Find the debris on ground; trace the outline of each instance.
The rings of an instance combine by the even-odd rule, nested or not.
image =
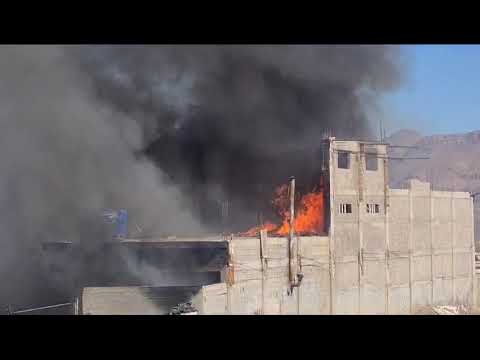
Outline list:
[[[197,315],[198,313],[197,309],[195,309],[191,302],[186,302],[188,303],[182,303],[177,305],[170,311],[169,315]]]
[[[467,307],[463,305],[441,305],[439,306],[430,306],[420,309],[415,313],[418,315],[465,315],[470,313]]]
[[[457,306],[445,305],[447,306],[441,306],[433,307],[433,309],[437,315],[458,315],[467,314],[468,312],[467,308],[463,305]]]

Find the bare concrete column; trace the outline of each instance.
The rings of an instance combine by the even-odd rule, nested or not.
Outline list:
[[[388,199],[389,195],[388,178],[388,164],[386,159],[383,159],[384,177],[384,197],[385,227],[385,289],[385,313],[389,315],[389,303],[390,281],[389,263],[390,257],[390,253],[389,230],[389,203]]]
[[[430,195],[430,242],[431,264],[431,270],[430,268],[431,274],[431,304],[435,303],[434,302],[434,288],[435,284],[434,279],[435,279],[434,274],[434,239],[433,235],[434,219],[435,214],[434,213],[434,198],[431,190]]]
[[[410,309],[410,313],[413,313],[413,196],[412,185],[410,185],[409,194],[409,239],[408,243],[409,265],[409,293]]]
[[[333,144],[331,140],[329,142],[329,175],[330,181],[329,185],[330,193],[330,220],[329,243],[329,255],[330,289],[330,314],[335,314],[335,298],[336,294],[335,279],[335,214],[336,209],[335,192],[335,175],[333,165],[335,162],[335,158],[334,153],[332,148]]]
[[[363,217],[364,207],[363,194],[364,191],[363,186],[363,144],[361,144],[360,151],[357,155],[358,173],[359,178],[358,187],[359,199],[357,203],[358,223],[359,244],[358,259],[358,313],[361,314],[362,310],[363,286],[364,288],[363,279],[364,268],[363,263]]]
[[[227,314],[232,314],[231,311],[232,308],[231,303],[231,287],[233,283],[234,279],[234,270],[235,272],[233,261],[232,263],[233,253],[233,248],[231,242],[233,238],[232,234],[228,242],[228,264],[227,289],[226,297],[227,299]]]
[[[475,308],[479,307],[478,306],[477,301],[477,293],[478,289],[477,288],[476,263],[475,250],[476,252],[475,245],[475,238],[474,234],[475,232],[474,225],[475,227],[474,214],[474,199],[475,198],[471,197],[471,224],[472,228],[471,235],[471,245],[472,251],[471,249],[473,261],[472,262],[472,278],[471,276],[472,282],[472,306]]]
[[[261,313],[264,314],[265,310],[265,291],[266,271],[265,256],[265,252],[267,237],[267,231],[263,229],[260,232],[260,252],[262,276],[262,284],[261,289],[262,293],[261,302]]]
[[[452,301],[455,305],[456,302],[455,275],[455,258],[456,236],[456,223],[455,225],[456,220],[455,207],[454,193],[452,191],[451,196],[451,223],[452,245]]]
[[[295,192],[295,178],[292,177],[290,180],[290,219],[289,240],[289,260],[290,264],[289,271],[289,278],[291,286],[296,285],[297,281],[296,277],[297,273],[297,254],[298,256],[296,239],[294,231],[294,220],[295,214],[294,210]]]

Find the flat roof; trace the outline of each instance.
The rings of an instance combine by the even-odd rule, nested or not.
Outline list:
[[[331,139],[331,141],[336,142],[354,142],[369,145],[390,145],[389,143],[378,141],[369,141],[363,140],[347,139],[343,139],[333,138],[335,139]]]
[[[227,237],[220,235],[215,235],[211,236],[186,237],[167,236],[169,237],[138,237],[134,238],[114,239],[108,241],[108,242],[123,243],[139,243],[143,242],[148,243],[178,242],[220,242],[227,241]]]
[[[105,245],[111,246],[124,245],[151,246],[165,248],[226,248],[227,246],[228,238],[219,234],[218,236],[194,237],[176,238],[178,237],[152,237],[136,238],[114,239],[107,240],[102,244]],[[69,241],[49,241],[43,242],[43,246],[53,247],[74,245],[76,243]]]
[[[177,240],[152,240],[148,241],[132,239],[127,239],[123,240],[111,240],[106,242],[105,244],[111,246],[149,246],[157,248],[173,248],[177,249],[182,248],[228,248],[227,240],[204,240],[196,239],[183,240],[185,239]]]

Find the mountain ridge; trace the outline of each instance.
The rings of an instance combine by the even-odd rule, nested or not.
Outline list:
[[[389,154],[391,158],[389,170],[390,176],[390,188],[405,188],[409,179],[416,179],[430,182],[432,190],[455,191],[463,191],[473,193],[480,193],[480,163],[478,159],[480,155],[480,130],[463,133],[424,136],[413,130],[405,129],[394,133],[385,139],[386,143],[399,146],[409,146],[405,148],[390,148]],[[474,202],[475,210],[474,214],[475,220],[475,239],[480,243],[480,199]],[[395,158],[407,158],[404,160],[395,160]]]

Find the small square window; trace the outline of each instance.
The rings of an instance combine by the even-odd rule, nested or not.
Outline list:
[[[338,154],[338,168],[345,169],[349,169],[350,163],[350,157],[348,152],[344,151],[339,151]]]
[[[348,214],[352,213],[352,205],[350,204],[340,204],[339,209],[339,213],[342,214]]]
[[[366,209],[367,213],[372,214],[379,214],[380,212],[379,208],[379,204],[366,204]]]
[[[366,154],[366,170],[373,171],[379,170],[378,169],[378,158],[376,154]]]

